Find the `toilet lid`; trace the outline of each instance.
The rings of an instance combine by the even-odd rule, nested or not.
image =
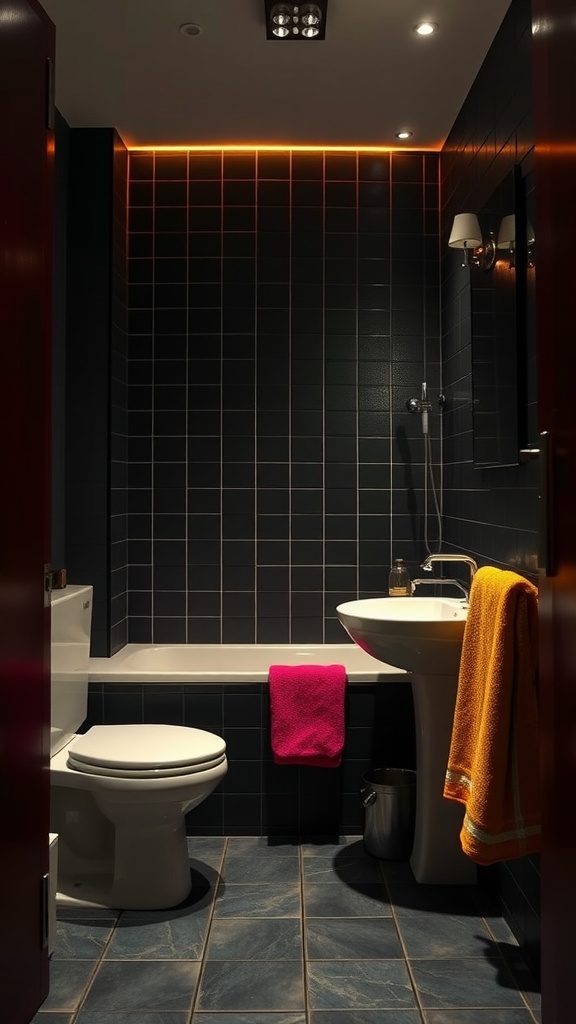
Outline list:
[[[222,738],[204,730],[181,726],[132,724],[128,725],[94,726],[73,741],[69,748],[68,765],[78,770],[94,774],[139,778],[167,777],[203,771],[222,763],[225,759],[226,745]]]

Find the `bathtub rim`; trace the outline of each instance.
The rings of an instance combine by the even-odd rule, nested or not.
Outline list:
[[[225,683],[242,685],[264,683],[268,680],[268,669],[199,668],[192,671],[172,668],[159,672],[157,666],[147,669],[140,666],[136,668],[126,664],[131,655],[142,654],[147,651],[179,650],[196,648],[205,652],[225,650],[247,652],[254,649],[270,651],[270,663],[290,664],[290,649],[310,655],[318,651],[318,660],[306,662],[296,661],[295,664],[345,664],[348,683],[381,683],[410,682],[410,673],[390,665],[379,662],[352,643],[328,644],[145,644],[129,643],[110,658],[91,657],[89,661],[88,678],[90,683],[155,683],[159,685],[172,683],[209,684]],[[345,654],[351,654],[347,666]]]

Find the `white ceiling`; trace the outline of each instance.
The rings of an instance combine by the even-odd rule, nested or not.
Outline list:
[[[442,147],[511,0],[329,0],[325,41],[267,41],[265,31],[264,0],[40,0],[56,26],[56,103],[71,127],[115,126],[127,145],[270,144],[340,146],[399,146],[394,132],[407,126],[414,135],[404,146],[420,149]],[[439,23],[439,32],[434,37],[420,38],[413,33],[412,25],[425,18]],[[203,34],[193,37],[179,33],[180,25],[192,22],[201,25]]]

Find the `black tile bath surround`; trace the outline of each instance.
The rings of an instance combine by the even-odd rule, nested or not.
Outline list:
[[[261,684],[151,684],[91,683],[89,695],[89,713],[84,729],[96,724],[155,723],[195,726],[215,733],[226,739],[229,770],[221,786],[187,817],[187,830],[189,835],[319,835],[360,834],[363,828],[363,813],[360,794],[362,776],[370,769],[384,767],[415,769],[415,736],[411,687],[408,683],[354,684],[347,686],[345,712],[346,729],[343,762],[337,769],[274,765],[270,745],[269,686]]]

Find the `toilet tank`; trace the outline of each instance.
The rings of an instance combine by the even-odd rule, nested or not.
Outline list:
[[[51,593],[51,756],[57,753],[77,731],[87,715],[88,685],[88,674],[93,588],[89,585],[71,585]]]

